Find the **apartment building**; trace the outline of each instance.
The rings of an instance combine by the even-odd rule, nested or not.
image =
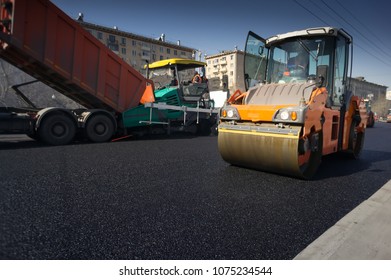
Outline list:
[[[232,93],[238,89],[245,91],[244,80],[244,73],[243,69],[244,59],[244,52],[236,49],[231,51],[224,51],[218,54],[207,56],[205,57],[205,61],[207,64],[206,75],[209,80],[209,87],[211,91],[215,91],[219,90],[228,91]]]
[[[372,101],[376,101],[380,99],[382,99],[382,100],[386,98],[387,86],[385,86],[366,81],[364,77],[357,77],[355,78],[351,78],[350,83],[351,81],[351,88],[352,92],[361,97],[371,99]]]
[[[167,42],[163,33],[159,38],[150,38],[120,30],[116,27],[111,28],[89,23],[83,21],[82,14],[77,20],[80,24],[95,37],[108,47],[139,72],[145,74],[144,66],[148,60],[151,64],[152,62],[171,58],[179,58],[192,59],[197,51],[193,48],[182,46],[179,41],[176,43]]]
[[[364,77],[357,77],[355,78],[351,78],[350,83],[351,81],[351,89],[354,94],[361,97],[365,99],[369,99],[371,102],[371,107],[372,111],[377,112],[381,116],[385,116],[388,110],[391,105],[391,101],[387,99],[387,86],[381,85],[366,81]]]

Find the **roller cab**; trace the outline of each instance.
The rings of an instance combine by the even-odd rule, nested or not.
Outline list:
[[[218,129],[218,148],[223,159],[231,164],[308,179],[314,175],[320,164],[323,155],[341,151],[346,152],[358,158],[363,145],[367,117],[364,102],[350,92],[347,76],[352,39],[344,30],[328,27],[291,32],[274,36],[266,40],[250,31],[247,38],[245,54],[245,77],[246,91],[242,93],[238,90],[230,97],[220,111],[220,121]]]

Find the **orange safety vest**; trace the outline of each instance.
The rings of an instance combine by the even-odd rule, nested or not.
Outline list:
[[[192,82],[193,83],[201,83],[201,76],[198,74],[197,74],[193,77]]]

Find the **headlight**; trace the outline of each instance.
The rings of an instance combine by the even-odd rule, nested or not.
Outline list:
[[[289,116],[289,115],[288,111],[282,111],[280,114],[280,118],[283,120],[288,120]]]
[[[281,109],[276,112],[273,118],[273,122],[295,123],[304,123],[306,108],[302,108],[298,106],[298,107],[281,108]]]
[[[223,119],[234,120],[238,120],[240,119],[238,111],[235,107],[227,106],[225,107],[223,107],[220,112],[220,118]]]

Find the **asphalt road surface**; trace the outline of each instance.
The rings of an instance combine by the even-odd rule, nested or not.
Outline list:
[[[391,124],[377,122],[375,127],[367,130],[365,146],[360,160],[349,160],[340,155],[325,156],[318,173],[312,181],[305,181],[293,178],[231,166],[222,160],[217,149],[217,137],[176,137],[157,139],[131,140],[100,144],[77,144],[59,147],[45,146],[21,136],[0,136],[0,259],[153,259],[157,260],[232,259],[291,259],[336,222],[375,192],[391,178]]]

